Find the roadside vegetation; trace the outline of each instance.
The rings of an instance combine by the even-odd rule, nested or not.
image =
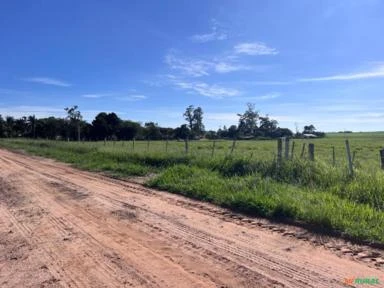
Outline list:
[[[116,177],[141,176],[152,175],[145,184],[149,186],[209,202],[246,214],[261,216],[280,221],[301,223],[315,230],[321,230],[327,233],[334,233],[355,239],[384,243],[384,173],[380,170],[379,153],[384,141],[384,133],[356,133],[348,134],[354,156],[355,176],[350,176],[347,169],[344,144],[345,135],[335,133],[321,139],[295,139],[295,149],[292,157],[278,166],[276,162],[276,141],[237,141],[232,153],[233,140],[216,140],[214,147],[213,141],[203,140],[190,141],[188,154],[185,153],[185,143],[181,141],[125,141],[73,142],[42,140],[12,139],[0,139],[0,146],[6,148],[20,150],[33,154],[56,159],[86,170],[103,172]],[[302,145],[309,142],[315,143],[315,161],[308,161],[306,152],[302,155]],[[336,160],[333,166],[331,147],[335,147]]]

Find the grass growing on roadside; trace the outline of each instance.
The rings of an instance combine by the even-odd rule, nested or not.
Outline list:
[[[147,151],[147,144],[136,142],[137,148],[134,152],[126,142],[105,145],[101,143],[84,143],[35,140],[10,139],[0,141],[0,147],[23,150],[31,154],[48,157],[72,164],[81,169],[104,172],[117,177],[140,176],[154,173],[158,175],[147,184],[154,187],[217,204],[244,213],[270,218],[296,220],[331,231],[340,233],[363,240],[378,241],[384,243],[384,173],[377,169],[360,168],[372,166],[373,160],[366,160],[369,164],[356,165],[355,177],[350,177],[345,166],[331,166],[329,162],[320,157],[314,162],[296,157],[277,166],[270,153],[277,143],[268,141],[250,142],[251,141],[239,142],[243,153],[224,153],[231,147],[230,142],[222,142],[216,147],[221,147],[221,154],[211,157],[210,146],[204,141],[194,143],[200,153],[183,154],[183,149],[175,149],[170,152],[161,151],[161,142],[150,143],[153,150]],[[266,148],[266,152],[258,154],[247,154],[254,144]],[[336,137],[329,145],[335,144],[341,140]],[[172,143],[178,148],[184,143]]]
[[[304,188],[289,184],[279,183],[267,178],[263,178],[258,174],[251,175],[244,177],[224,177],[217,172],[206,169],[181,165],[167,168],[161,175],[149,181],[148,186],[174,192],[197,199],[206,201],[244,213],[270,218],[299,220],[330,231],[334,231],[354,237],[361,240],[384,242],[384,213],[364,204],[357,204],[327,192]]]

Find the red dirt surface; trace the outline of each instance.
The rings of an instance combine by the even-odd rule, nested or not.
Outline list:
[[[373,277],[384,283],[382,251],[351,244],[341,240],[313,235],[302,229],[247,217],[210,205],[167,193],[145,188],[139,184],[111,179],[98,174],[84,172],[50,160],[18,154],[0,149],[0,287],[319,287],[345,287],[344,279],[354,277]]]

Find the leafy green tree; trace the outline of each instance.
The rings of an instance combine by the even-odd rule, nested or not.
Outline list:
[[[186,110],[183,115],[188,124],[188,127],[191,132],[191,136],[196,136],[200,137],[204,132],[205,128],[203,122],[203,111],[201,107],[197,107],[196,110],[193,105],[191,105],[186,108]]]
[[[130,140],[134,139],[137,136],[140,131],[141,127],[139,123],[131,121],[122,121],[117,135],[119,139]]]
[[[184,124],[174,130],[174,137],[178,139],[184,139],[184,140],[189,138],[191,133],[190,130],[186,124]]]
[[[304,129],[303,134],[314,134],[316,130],[315,126],[311,124],[312,125],[304,126]]]
[[[227,137],[234,139],[237,138],[238,134],[238,129],[236,125],[231,125],[228,129],[227,133]]]
[[[239,122],[238,129],[240,134],[244,136],[255,136],[258,128],[259,113],[255,110],[255,105],[248,102],[247,106],[247,110],[242,114],[238,114],[239,118]]]
[[[272,137],[273,132],[277,129],[278,122],[276,120],[272,119],[271,120],[267,114],[265,117],[260,116],[259,119],[259,131],[261,132],[262,136],[268,137]]]
[[[80,141],[81,139],[81,134],[80,136],[81,130],[81,125],[82,117],[81,113],[78,109],[78,106],[76,105],[72,107],[68,107],[64,109],[67,113],[67,119],[69,120],[70,124],[77,128],[77,140]]]
[[[4,120],[1,114],[0,116],[0,138],[5,137],[5,133],[6,125]]]
[[[162,135],[160,131],[160,129],[157,123],[151,122],[146,122],[144,126],[144,134],[146,139],[151,140],[158,140],[162,139]]]

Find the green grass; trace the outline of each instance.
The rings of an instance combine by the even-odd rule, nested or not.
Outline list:
[[[304,223],[312,228],[357,239],[384,243],[384,174],[380,168],[379,151],[384,144],[384,133],[355,133],[347,135],[350,141],[352,151],[355,151],[355,176],[351,177],[347,170],[344,142],[345,134],[330,134],[327,138],[311,140],[295,140],[294,158],[277,166],[275,159],[276,141],[237,141],[234,153],[230,155],[232,141],[217,141],[212,158],[212,141],[205,140],[190,142],[188,155],[184,154],[184,142],[171,141],[167,144],[163,141],[149,142],[136,140],[134,150],[132,142],[117,142],[113,143],[95,142],[85,143],[14,139],[0,139],[0,146],[13,149],[20,149],[32,154],[53,158],[86,170],[106,172],[117,177],[140,176],[155,173],[156,177],[148,181],[146,185],[206,201],[244,213],[283,221]],[[300,157],[302,144],[315,143],[316,159],[315,163]],[[336,151],[336,165],[332,166],[332,146]]]

